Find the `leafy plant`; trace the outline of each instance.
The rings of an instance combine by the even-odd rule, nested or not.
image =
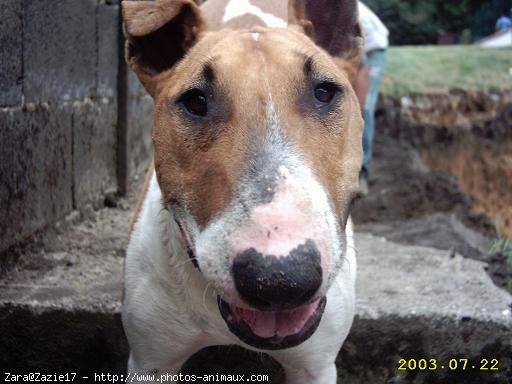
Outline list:
[[[511,266],[512,264],[512,239],[505,239],[501,238],[503,239],[498,239],[494,241],[493,245],[491,246],[490,253],[493,254],[500,253],[506,256],[507,257],[507,261]]]

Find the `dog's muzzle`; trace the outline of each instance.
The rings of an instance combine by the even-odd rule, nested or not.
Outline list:
[[[330,266],[338,255],[338,232],[325,190],[308,171],[306,167],[289,167],[281,166],[276,168],[274,178],[269,170],[269,178],[260,177],[257,184],[248,184],[229,208],[202,232],[197,245],[197,255],[203,274],[218,287],[218,304],[220,312],[230,331],[247,344],[260,349],[282,349],[298,345],[311,336],[319,325],[326,303],[326,295],[330,273]]]
[[[314,333],[320,321],[326,302],[326,298],[315,298],[322,283],[322,271],[319,251],[313,240],[309,239],[302,244],[291,250],[288,255],[280,257],[269,255],[263,255],[253,248],[241,252],[235,257],[232,268],[232,274],[236,289],[241,299],[251,307],[243,308],[230,304],[219,297],[218,302],[221,314],[232,333],[248,344],[261,349],[280,349],[287,348],[300,344]]]

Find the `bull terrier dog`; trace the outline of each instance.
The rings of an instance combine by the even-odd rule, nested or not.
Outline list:
[[[274,1],[252,0],[209,0],[201,9],[191,0],[126,1],[122,1],[127,61],[154,100],[155,112],[153,135],[154,158],[133,223],[126,258],[122,320],[131,350],[127,370],[132,374],[176,374],[191,355],[207,346],[234,344],[273,356],[285,369],[286,383],[333,384],[337,379],[335,359],[353,321],[356,264],[349,209],[357,190],[362,157],[362,117],[353,86],[362,45],[356,0],[306,0]]]

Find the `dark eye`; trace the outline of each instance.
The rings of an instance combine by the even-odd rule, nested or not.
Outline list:
[[[198,89],[193,89],[188,91],[182,96],[180,100],[186,111],[193,115],[202,117],[206,116],[208,110],[207,105],[207,101],[206,97],[202,91]]]
[[[321,107],[330,103],[334,98],[336,94],[338,89],[336,85],[331,83],[326,82],[318,84],[314,90],[315,101],[318,107]]]

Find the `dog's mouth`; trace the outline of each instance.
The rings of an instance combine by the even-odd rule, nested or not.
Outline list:
[[[217,299],[220,312],[230,331],[240,339],[249,345],[260,349],[275,350],[289,348],[300,344],[309,338],[315,331],[319,324],[325,308],[326,302],[326,297],[323,297],[309,304],[292,310],[284,311],[261,311],[237,307],[230,304],[218,297]]]

